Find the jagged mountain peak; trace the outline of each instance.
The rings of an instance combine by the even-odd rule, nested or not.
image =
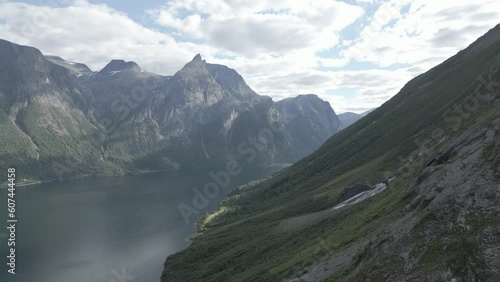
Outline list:
[[[242,76],[235,70],[224,65],[214,64],[207,63],[199,53],[194,58],[183,67],[174,77],[173,81],[182,84],[190,84],[191,86],[209,84],[216,88],[226,91],[231,96],[243,101],[243,100],[248,101],[259,97],[246,83]]]
[[[199,53],[191,60],[194,61],[203,61],[203,60],[200,54]]]
[[[206,61],[204,60],[203,59],[200,54],[198,54],[182,68],[180,72],[185,71],[191,71],[196,70],[204,72],[206,72]]]
[[[240,100],[249,100],[259,97],[246,83],[242,76],[235,70],[224,65],[214,64],[207,63],[200,54],[198,54],[179,71],[174,76],[173,83],[179,83],[182,85],[188,84],[192,86],[199,85],[197,86],[210,84],[211,86],[225,91],[234,97]]]
[[[45,56],[35,48],[20,46],[0,40],[0,127],[7,126],[24,137],[22,146],[5,142],[0,137],[0,144],[9,144],[8,150],[27,157],[22,162],[37,159],[37,164],[61,157],[60,148],[81,164],[82,170],[74,172],[74,176],[116,166],[115,162],[130,163],[132,169],[176,169],[181,166],[189,167],[193,164],[205,166],[222,163],[232,156],[242,160],[246,159],[235,146],[258,134],[261,128],[269,128],[276,125],[284,130],[274,134],[274,142],[266,144],[268,151],[256,153],[255,165],[294,162],[316,148],[333,133],[331,122],[313,113],[326,111],[323,105],[306,102],[309,116],[302,120],[299,116],[285,125],[287,116],[282,115],[270,97],[260,96],[251,89],[237,71],[224,65],[209,64],[198,54],[172,77],[165,77],[142,70],[136,63],[122,60],[113,60],[98,72],[80,73],[77,64],[56,56]],[[27,172],[30,176],[53,178],[52,172],[41,169],[34,169]],[[85,141],[91,157],[77,155],[78,145]],[[50,132],[48,137],[46,128],[48,124]],[[304,134],[304,127],[311,129]],[[17,122],[12,124],[8,116]],[[49,143],[57,146],[42,146]]]

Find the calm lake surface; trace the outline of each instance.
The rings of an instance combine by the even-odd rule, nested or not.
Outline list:
[[[0,275],[1,282],[140,282],[159,281],[166,257],[187,247],[189,243],[188,237],[195,231],[195,223],[204,213],[215,209],[222,199],[233,187],[273,173],[282,167],[269,168],[244,168],[240,175],[231,177],[230,185],[209,202],[208,206],[188,224],[184,219],[177,205],[183,203],[193,207],[194,187],[202,191],[205,184],[212,182],[208,170],[195,170],[166,173],[152,173],[136,176],[105,177],[49,183],[17,188],[16,201],[17,205],[16,246],[16,275],[7,274],[7,245],[7,208],[6,189],[0,189],[0,252],[2,265]]]

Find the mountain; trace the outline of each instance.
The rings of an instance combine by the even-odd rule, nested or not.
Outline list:
[[[329,103],[320,99],[317,95],[311,94],[307,95],[300,95],[294,98],[289,98],[276,102],[276,107],[280,114],[284,116],[293,117],[288,124],[285,125],[285,129],[291,137],[290,140],[290,146],[295,149],[297,155],[297,159],[303,156],[310,154],[331,136],[342,129],[342,124],[338,117],[332,109]]]
[[[71,168],[75,174],[96,174],[107,169],[107,165],[100,162],[100,143],[104,135],[99,124],[94,121],[89,89],[82,85],[72,71],[65,67],[53,63],[43,56],[41,52],[33,48],[14,44],[0,39],[0,127],[2,131],[0,138],[0,167],[5,168],[10,165],[22,169],[22,176],[27,178],[37,174],[52,178],[59,177],[63,170]],[[79,164],[73,166],[69,164]]]
[[[361,113],[360,116],[363,117],[367,115],[375,110],[376,110],[376,108],[372,108],[374,109],[371,109]]]
[[[357,121],[370,113],[376,109],[372,109],[359,114],[351,112],[347,112],[339,114],[338,116],[340,120],[343,127],[344,128],[348,127],[349,126]]]
[[[89,67],[84,64],[80,63],[67,61],[57,56],[45,56],[46,59],[51,62],[58,65],[63,67],[69,70],[78,77],[84,75],[92,75],[92,71]]]
[[[206,63],[199,54],[172,77],[162,77],[141,72],[132,77],[120,68],[106,71],[107,75],[99,73],[90,83],[93,93],[101,93],[96,96],[106,97],[106,93],[123,93],[132,89],[142,90],[143,99],[122,113],[126,116],[122,121],[114,122],[115,128],[107,137],[105,144],[108,159],[112,157],[115,162],[125,163],[133,160],[135,166],[144,169],[172,169],[189,166],[208,166],[225,163],[230,160],[249,165],[270,165],[278,163],[291,163],[311,152],[338,130],[318,115],[308,117],[309,122],[316,127],[310,143],[297,142],[303,137],[303,132],[295,131],[293,126],[306,112],[297,113],[291,119],[278,109],[279,103],[274,103],[271,98],[257,95],[236,71],[225,66]],[[315,103],[304,104],[304,109],[311,113],[316,111],[329,114],[332,119],[337,117],[329,105],[318,99]],[[116,105],[126,104],[115,97],[97,102],[98,105],[113,105],[113,100],[118,101]],[[114,112],[110,109],[102,109],[100,116]],[[140,70],[135,67],[128,72]],[[147,84],[153,87],[148,89]]]
[[[396,96],[362,119],[328,139],[317,151],[270,177],[258,180],[238,188],[223,201],[217,210],[198,223],[198,233],[192,236],[193,242],[188,248],[167,258],[161,281],[498,281],[500,270],[500,88],[500,25],[451,58],[407,83]]]
[[[0,137],[0,168],[15,166],[21,168],[20,173],[24,182],[81,177],[88,175],[135,173],[143,171],[220,166],[234,160],[241,165],[258,166],[293,163],[319,147],[325,140],[338,131],[338,119],[330,105],[318,98],[298,99],[289,103],[274,103],[271,98],[256,94],[235,70],[222,65],[210,64],[197,55],[173,76],[162,76],[144,70],[137,63],[113,59],[100,71],[94,72],[84,64],[67,61],[57,56],[45,56],[37,49],[1,40],[0,47],[0,128],[7,132]],[[293,118],[286,114],[286,110],[294,111]],[[309,131],[300,131],[305,124]]]
[[[359,114],[351,112],[346,112],[338,115],[339,118],[343,127],[346,128],[358,120],[362,118],[363,117]]]

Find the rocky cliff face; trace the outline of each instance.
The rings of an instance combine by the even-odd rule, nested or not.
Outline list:
[[[0,125],[4,130],[0,137],[0,150],[2,167],[10,165],[26,169],[26,177],[35,172],[46,174],[53,178],[57,176],[58,165],[60,161],[82,164],[73,168],[75,174],[84,173],[95,173],[102,167],[99,161],[100,155],[100,143],[103,137],[98,124],[94,120],[91,110],[92,106],[91,93],[87,87],[83,85],[71,71],[66,68],[48,61],[37,49],[17,45],[4,41],[0,41],[0,117]]]
[[[465,281],[498,281],[500,274],[500,144],[500,117],[489,123],[487,127],[473,130],[464,134],[442,151],[438,153],[416,177],[416,181],[407,188],[405,193],[413,197],[410,203],[402,210],[401,219],[391,225],[386,235],[381,238],[373,240],[371,245],[364,251],[371,253],[377,260],[365,258],[369,261],[364,267],[363,279],[374,280],[384,276],[389,281],[456,280]]]
[[[199,54],[173,76],[163,76],[148,72],[134,62],[113,60],[99,72],[94,72],[83,64],[66,61],[59,57],[42,55],[38,50],[0,40],[0,126],[11,134],[1,136],[2,167],[15,164],[24,169],[24,178],[45,179],[75,177],[90,174],[111,174],[129,171],[176,169],[190,167],[221,165],[232,159],[247,165],[258,166],[293,162],[315,149],[338,129],[335,114],[329,105],[319,99],[297,99],[296,106],[273,102],[270,98],[256,94],[236,71],[225,66],[206,63]],[[284,113],[288,110],[293,111],[293,120]]]
[[[341,269],[348,269],[351,279],[357,281],[427,281],[497,281],[500,277],[500,144],[500,118],[497,111],[496,118],[487,123],[485,127],[473,129],[459,136],[447,146],[436,152],[422,169],[412,177],[413,181],[401,192],[407,203],[397,212],[398,219],[388,226],[378,236],[368,236],[355,244],[351,248],[333,253],[330,258],[314,266],[308,273],[289,281],[320,281],[332,276],[339,277]],[[401,173],[410,174],[409,170]],[[398,184],[392,183],[392,188]]]
[[[141,157],[137,162],[146,168],[161,167],[166,169],[188,165],[204,166],[234,160],[251,165],[269,165],[277,163],[291,163],[311,152],[339,129],[335,113],[327,103],[317,98],[300,99],[275,103],[268,97],[259,96],[250,88],[236,71],[221,65],[208,64],[198,55],[173,77],[156,77],[147,76],[137,80],[136,85],[155,85],[144,99],[142,106],[132,109],[124,122],[118,125],[106,145],[110,152],[118,148],[130,160],[141,152]],[[94,93],[116,93],[121,91],[101,91],[103,85],[93,81],[102,80],[98,75],[92,80]],[[113,75],[116,79],[124,74],[120,72]],[[127,84],[126,89],[135,88]],[[134,81],[129,77],[124,81]],[[143,83],[149,79],[154,82]],[[106,105],[111,103],[105,102],[100,104]],[[111,112],[105,108],[104,113]],[[133,143],[127,140],[138,140]],[[122,82],[117,86],[122,87]]]
[[[82,76],[83,75],[92,75],[93,73],[91,69],[87,66],[85,64],[74,62],[67,61],[57,56],[45,56],[46,59],[51,62],[55,64],[63,67],[69,70],[78,77]]]

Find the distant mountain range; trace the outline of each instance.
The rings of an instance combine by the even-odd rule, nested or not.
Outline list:
[[[0,164],[0,170],[12,166],[18,167],[20,174],[25,181],[60,179],[96,175],[120,174],[154,170],[173,170],[185,167],[193,168],[223,165],[232,160],[244,165],[259,166],[292,163],[312,152],[331,136],[343,128],[340,120],[328,103],[311,94],[275,102],[269,97],[257,95],[236,71],[225,66],[207,63],[198,55],[173,76],[163,76],[146,71],[134,62],[114,60],[98,72],[94,72],[84,64],[71,62],[55,56],[45,56],[37,49],[0,40]]]

